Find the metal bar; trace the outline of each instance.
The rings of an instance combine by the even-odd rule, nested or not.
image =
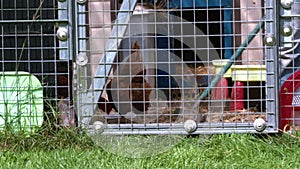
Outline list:
[[[138,129],[161,129],[171,129],[169,130],[176,129],[183,129],[183,125],[184,126],[182,123],[172,123],[174,124],[166,123],[154,123],[152,124],[106,124],[107,129],[133,129],[131,128]],[[217,122],[213,123],[203,122],[205,123],[198,123],[197,126],[199,128],[231,128],[233,127],[238,128],[249,127],[253,128],[253,124],[252,122],[236,123],[221,123]],[[88,127],[93,128],[93,124]]]
[[[265,49],[266,57],[267,55],[266,66],[268,74],[266,78],[266,105],[268,108],[267,116],[267,120],[269,125],[272,125],[273,128],[278,128],[278,114],[279,108],[278,103],[279,97],[278,93],[279,87],[279,76],[278,70],[279,72],[278,63],[278,46],[279,42],[278,38],[276,37],[279,33],[278,32],[278,26],[276,22],[278,18],[279,17],[275,14],[277,13],[277,8],[267,8],[270,6],[276,6],[277,2],[271,0],[267,0],[265,3],[266,8],[265,12],[266,20],[266,34],[269,35],[274,36],[275,40],[277,38],[276,43],[275,42],[273,46],[269,46]]]
[[[14,23],[18,22],[16,23],[33,23],[31,22],[38,23],[53,23],[51,22],[60,23],[67,23],[70,21],[67,19],[55,19],[51,20],[53,19],[49,20],[51,19],[46,20],[48,19],[42,20],[34,20],[30,19],[32,20],[16,20],[18,21],[14,20],[0,20],[0,24],[5,24]]]
[[[103,77],[100,78],[96,76],[108,76],[115,58],[117,54],[117,49],[120,44],[123,37],[127,29],[129,21],[137,2],[137,0],[124,0],[120,8],[115,25],[112,30],[111,34],[106,44],[104,57],[101,59],[97,69],[96,74],[90,87],[89,91],[86,95],[83,100],[82,111],[83,118],[81,120],[82,125],[87,125],[91,118],[83,116],[88,115],[95,111],[97,104],[90,104],[92,103],[96,103],[102,92],[101,91],[104,87],[106,79]]]
[[[169,134],[178,135],[186,135],[190,134],[183,130],[175,131],[168,131],[164,130],[157,132],[159,131],[121,131],[117,130],[119,131],[110,131],[104,132],[101,134],[106,135],[131,135],[129,134],[136,135],[165,135]],[[235,129],[229,129],[227,130],[222,129],[218,130],[202,130],[196,131],[193,133],[191,134],[197,135],[202,134],[206,135],[211,134],[221,134],[240,133],[260,133],[255,130],[247,129],[233,130]],[[276,133],[279,131],[268,131],[265,133]],[[91,130],[90,133],[92,133]]]

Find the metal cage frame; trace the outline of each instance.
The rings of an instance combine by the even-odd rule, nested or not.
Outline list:
[[[265,17],[263,22],[265,23],[263,35],[264,34],[265,46],[264,46],[266,69],[265,91],[266,103],[266,122],[256,121],[243,123],[196,123],[196,128],[190,133],[185,127],[190,124],[186,121],[186,123],[166,124],[135,124],[131,123],[127,124],[109,124],[99,121],[100,128],[103,128],[103,133],[108,134],[196,134],[219,133],[229,133],[233,132],[240,133],[253,133],[262,132],[273,133],[278,131],[278,98],[278,70],[279,69],[277,59],[278,47],[278,23],[277,25],[278,16],[277,8],[278,4],[276,1],[266,0],[263,8]],[[94,112],[97,106],[98,99],[106,83],[105,79],[109,76],[109,72],[117,51],[115,46],[119,46],[121,41],[115,37],[122,37],[125,33],[126,29],[126,25],[135,8],[136,0],[124,0],[119,10],[111,10],[111,12],[119,13],[117,14],[118,23],[113,26],[112,31],[106,45],[105,54],[104,59],[100,60],[96,73],[96,78],[92,79],[91,86],[87,86],[85,76],[91,76],[87,74],[86,61],[88,53],[87,43],[88,21],[86,15],[88,10],[87,5],[88,2],[78,1],[75,5],[75,11],[76,19],[75,24],[76,34],[75,38],[76,46],[76,55],[77,63],[75,67],[76,71],[75,76],[76,84],[75,82],[76,99],[79,121],[79,126],[94,131],[97,123],[93,124],[89,123]],[[228,1],[221,1],[227,12],[231,13],[232,4]],[[209,5],[203,1],[203,6],[207,7],[218,1],[210,1]],[[225,17],[227,28],[230,23],[231,18]],[[226,67],[219,75],[219,81],[226,71]],[[229,59],[232,55],[229,51],[225,57]],[[264,125],[263,130],[259,130],[260,125]],[[228,34],[235,36],[235,34],[230,33],[230,28]],[[227,40],[233,38],[228,35]],[[227,45],[225,48],[230,49],[231,47]]]
[[[260,1],[204,0],[166,0],[159,2],[151,0],[87,0],[67,1],[63,0],[37,1],[21,1],[0,2],[1,41],[0,50],[2,75],[0,79],[4,79],[8,71],[14,71],[17,78],[24,74],[34,75],[40,81],[43,93],[43,113],[58,113],[59,124],[69,127],[74,125],[77,116],[78,126],[93,132],[100,132],[104,134],[200,134],[223,133],[275,133],[287,125],[292,126],[298,125],[297,106],[297,87],[299,64],[298,58],[299,49],[298,44],[300,23],[298,19],[300,6],[298,1],[282,1],[278,2],[271,0]],[[113,100],[109,98],[101,101],[101,97],[110,92],[119,94],[123,89],[119,82],[113,82],[113,78],[132,75],[122,74],[122,62],[130,55],[140,51],[143,55],[148,51],[147,56],[154,53],[154,59],[143,56],[141,61],[138,55],[135,61],[127,60],[128,65],[136,68],[140,64],[147,68],[133,76],[152,79],[156,85],[148,87],[155,91],[164,90],[163,94],[170,109],[174,106],[177,110],[169,110],[169,122],[160,121],[160,104],[165,102],[160,100],[147,100],[145,94],[149,83],[139,82],[144,86],[136,90],[132,86],[125,88],[133,98],[132,92],[143,97],[143,100],[124,100],[134,108],[133,104],[143,104],[140,114],[133,111],[128,114],[121,112],[123,99]],[[143,24],[145,31],[159,25],[160,19],[156,17],[163,13],[168,15],[168,20],[160,20],[166,23],[168,29],[165,35],[149,34],[131,35]],[[156,104],[156,113],[152,114],[157,120],[148,124],[145,107],[152,104]],[[196,31],[191,35],[182,33],[184,29],[175,25],[179,24],[192,23],[190,28]],[[91,120],[99,108],[99,103],[104,104],[104,114],[97,115],[99,119]],[[181,100],[173,99],[174,85],[180,90]],[[244,119],[226,122],[225,116],[229,115],[236,119],[244,113]],[[108,108],[120,110],[115,115],[105,112]],[[169,52],[166,58],[160,59],[157,55],[165,51]],[[249,17],[251,11],[260,11],[256,18]],[[249,111],[251,103],[259,103],[255,110]],[[95,33],[101,28],[100,37],[105,40],[100,41]],[[204,74],[196,74],[200,67],[206,70]],[[161,69],[150,67],[161,64],[167,67]],[[200,113],[200,102],[205,104],[205,110]],[[207,38],[204,44],[199,43],[197,38]],[[191,44],[181,41],[191,37]],[[138,19],[142,20],[136,27],[132,26]],[[158,99],[160,93],[156,92],[152,99]],[[186,62],[190,71],[184,72]],[[120,120],[128,115],[131,119],[125,118],[126,123]],[[186,98],[185,93],[191,94],[192,98]],[[142,117],[134,122],[133,116]],[[33,109],[32,104],[28,104],[26,108]],[[133,40],[142,44],[132,44]],[[257,55],[255,59],[251,60],[252,55]],[[151,16],[147,22],[146,15]],[[175,115],[177,120],[171,121]],[[180,114],[174,113],[179,109]]]
[[[35,129],[43,124],[44,119],[53,115],[53,113],[63,114],[69,117],[69,112],[72,108],[73,91],[72,88],[72,71],[73,47],[73,37],[72,28],[73,18],[72,3],[65,1],[22,1],[15,0],[11,1],[1,1],[0,6],[1,11],[0,15],[1,31],[0,53],[1,61],[1,85],[6,88],[2,90],[1,97],[1,117],[14,117],[16,121],[12,120],[9,122],[1,118],[1,122],[5,122],[4,127],[9,127],[5,124],[11,124],[17,132],[19,127],[27,131],[27,127]],[[24,86],[20,80],[29,77],[29,82]],[[36,93],[35,89],[30,89],[34,86],[38,86],[40,82],[40,86],[38,89],[42,93]],[[33,119],[38,118],[38,124],[30,121],[23,119]],[[23,95],[27,95],[27,101],[31,103],[29,104],[24,101]],[[69,126],[72,124],[61,122],[58,124]],[[34,103],[39,103],[42,105],[37,109]],[[18,112],[9,112],[9,110],[15,110],[18,106]],[[16,79],[16,87],[11,79]],[[28,110],[39,115],[35,115],[27,112]],[[10,92],[11,96],[6,95],[5,92]],[[10,99],[16,101],[16,103],[11,103]],[[7,103],[7,99],[9,103],[8,106],[2,106]],[[31,90],[28,91],[24,90],[26,87]],[[30,98],[30,93],[35,93]],[[57,125],[56,120],[54,120],[55,125]],[[39,98],[35,98],[38,94]],[[18,123],[22,123],[20,127]],[[12,97],[16,94],[15,98]]]

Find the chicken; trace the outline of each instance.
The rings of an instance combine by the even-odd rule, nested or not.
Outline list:
[[[112,79],[106,86],[106,90],[107,98],[100,97],[98,101],[98,108],[105,112],[109,115],[112,110],[119,111],[116,105],[119,103],[112,103],[115,102],[112,97],[111,89],[114,82],[118,83],[119,89],[128,89],[128,91],[120,90],[116,91],[120,97],[126,98],[130,98],[134,102],[130,105],[126,104],[121,105],[123,113],[128,113],[125,111],[130,111],[130,106],[132,106],[138,110],[142,111],[147,110],[149,98],[150,90],[143,90],[146,88],[151,88],[151,86],[145,81],[143,77],[146,73],[146,71],[143,67],[143,59],[140,51],[141,47],[138,41],[135,41],[131,46],[131,53],[130,57],[127,62],[127,64],[121,63],[123,64],[121,69],[122,75],[126,75],[130,76],[132,73],[135,77],[131,81],[132,84],[128,84],[127,77],[125,82],[121,81],[123,80],[113,81],[117,79]],[[146,101],[146,104],[140,103],[135,103],[138,101]]]
[[[76,114],[73,105],[71,105],[70,100],[67,98],[63,99],[60,99],[60,100],[57,105],[58,118],[58,122],[60,126],[69,128],[70,127],[75,127],[76,125]]]

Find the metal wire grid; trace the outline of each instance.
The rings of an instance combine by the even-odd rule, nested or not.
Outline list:
[[[299,11],[300,3],[296,1],[291,5],[287,5],[282,4],[280,11],[281,23],[280,21],[281,28],[280,45],[279,49],[280,49],[280,77],[281,87],[280,89],[281,93],[280,108],[281,112],[280,119],[280,128],[286,131],[289,130],[293,131],[300,130],[300,126],[299,117],[300,117],[299,110],[299,63],[299,22]]]
[[[43,112],[49,112],[58,111],[57,104],[60,99],[68,99],[67,105],[70,106],[70,102],[72,95],[71,85],[72,75],[72,68],[70,60],[72,57],[70,50],[69,39],[62,41],[58,40],[57,35],[57,30],[61,27],[66,27],[71,21],[69,13],[70,11],[67,2],[59,2],[55,0],[12,0],[10,1],[1,1],[0,4],[0,30],[1,34],[0,47],[1,51],[0,53],[1,63],[0,68],[3,74],[10,72],[27,72],[37,77],[41,84],[43,92],[42,96],[43,102],[43,106],[39,113],[40,114],[43,122]],[[15,73],[16,78],[22,77],[22,73]],[[33,110],[32,105],[28,105],[27,109]],[[11,89],[7,86],[8,90],[19,90],[17,89]],[[20,89],[17,93],[23,93]],[[5,100],[1,100],[1,102],[5,102]],[[15,105],[9,105],[13,107]]]
[[[155,4],[146,1],[124,0],[123,2],[99,0],[76,4],[77,20],[77,37],[78,44],[76,72],[76,79],[77,107],[79,115],[79,125],[93,129],[95,124],[101,124],[106,134],[147,134],[176,133],[187,134],[185,127],[187,120],[192,119],[198,125],[193,133],[257,132],[253,126],[254,120],[261,118],[267,121],[265,132],[277,132],[277,85],[276,44],[271,41],[265,42],[265,38],[272,38],[276,33],[276,3],[272,1],[241,1],[237,2],[227,1],[162,1]],[[244,52],[234,61],[228,60],[239,48],[265,14],[264,28],[256,35],[251,43],[247,44]],[[229,62],[234,62],[228,72],[217,83],[212,84],[220,69]],[[203,98],[198,97],[209,89],[208,94]]]

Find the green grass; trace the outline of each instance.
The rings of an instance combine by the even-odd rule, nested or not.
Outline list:
[[[113,154],[105,151],[100,146],[96,146],[87,135],[79,133],[73,130],[61,130],[61,131],[50,133],[44,131],[30,136],[26,135],[16,135],[7,133],[3,133],[0,137],[0,147],[2,151],[0,153],[0,168],[83,168],[120,169],[147,168],[151,169],[160,168],[189,168],[193,169],[200,168],[283,168],[300,168],[300,142],[298,138],[294,138],[288,135],[263,135],[241,134],[214,135],[207,139],[203,139],[201,136],[185,138],[170,150],[159,155],[145,158],[129,158]]]

